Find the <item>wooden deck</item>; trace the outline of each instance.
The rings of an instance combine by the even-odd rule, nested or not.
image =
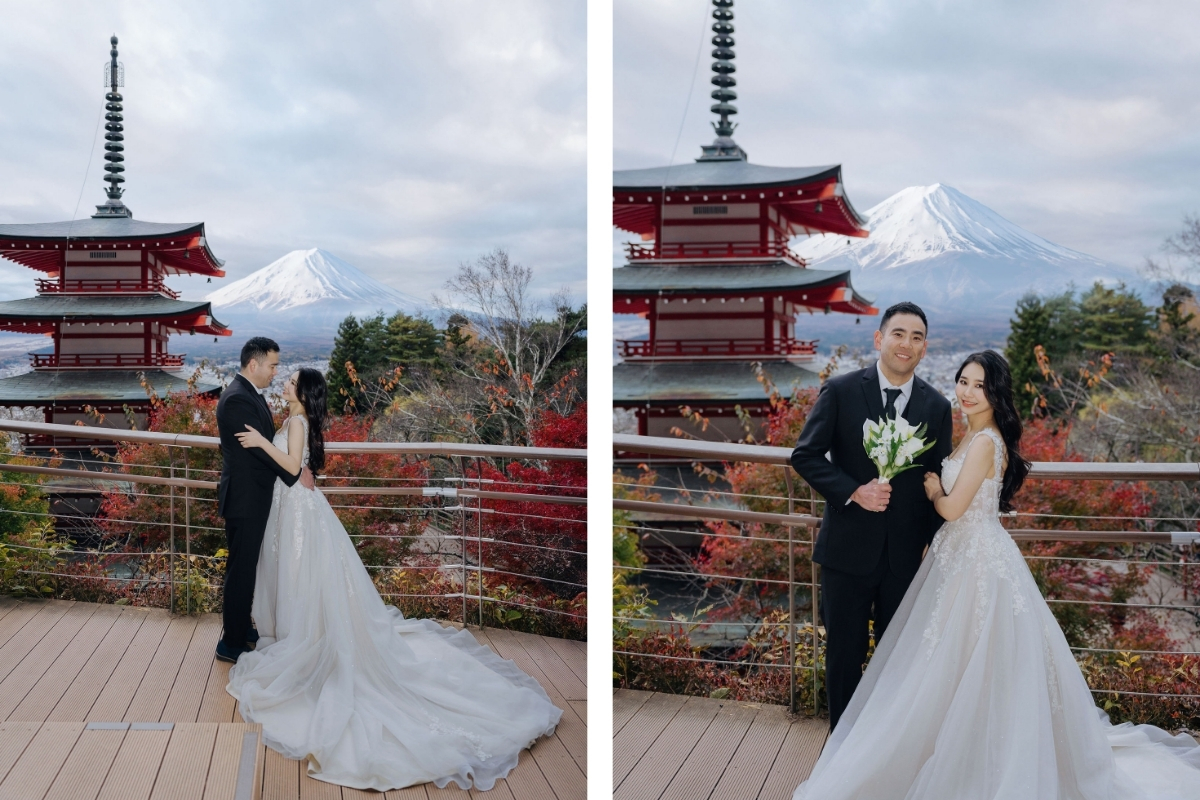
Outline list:
[[[564,714],[555,735],[522,754],[519,766],[489,793],[426,785],[381,793],[339,787],[309,778],[300,762],[287,759],[257,743],[253,769],[239,748],[249,732],[258,737],[258,726],[245,725],[225,688],[229,666],[212,656],[222,626],[218,614],[175,618],[163,610],[58,601],[0,599],[0,799],[39,800],[181,798],[242,800],[236,785],[252,774],[252,796],[270,800],[354,800],[377,797],[393,800],[440,800],[482,797],[492,800],[582,800],[586,795],[586,644],[500,630],[471,628],[477,639],[537,679]],[[90,731],[86,723],[144,723],[140,725],[92,725]]]
[[[613,699],[613,785],[616,800],[789,800],[798,784],[808,777],[828,734],[828,719],[791,719],[785,707],[618,689]]]

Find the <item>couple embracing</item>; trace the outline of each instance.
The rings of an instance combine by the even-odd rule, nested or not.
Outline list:
[[[826,629],[826,678],[832,732],[808,780],[796,789],[795,800],[1010,798],[1014,800],[1153,798],[1200,798],[1200,747],[1185,734],[1174,736],[1149,725],[1112,724],[1096,706],[1064,636],[999,515],[1009,509],[1030,468],[1019,452],[1022,425],[1014,404],[1010,371],[1002,357],[991,350],[968,355],[955,376],[955,393],[968,427],[962,442],[952,450],[952,405],[914,372],[925,354],[928,322],[922,310],[910,302],[887,308],[875,337],[877,364],[825,382],[791,457],[793,466],[827,501],[813,558],[821,567],[820,615]],[[864,423],[899,416],[937,441],[911,468],[883,484],[863,447]],[[876,648],[864,672],[872,621]]]
[[[242,348],[240,372],[222,394],[217,410],[223,460],[217,509],[225,521],[228,546],[222,632],[216,658],[232,663],[227,691],[238,700],[243,719],[262,724],[265,743],[290,759],[306,760],[312,778],[360,789],[388,790],[427,782],[486,790],[516,766],[520,751],[554,730],[562,714],[535,680],[473,639],[469,631],[445,628],[430,620],[405,619],[398,609],[384,604],[344,527],[322,493],[314,490],[313,472],[324,468],[325,379],[319,371],[303,368],[291,375],[282,390],[290,414],[277,433],[263,393],[275,377],[280,347],[270,339],[255,337]]]

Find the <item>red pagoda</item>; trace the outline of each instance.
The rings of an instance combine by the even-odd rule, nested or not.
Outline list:
[[[709,432],[696,435],[737,440],[743,437],[736,408],[760,420],[768,411],[767,397],[753,367],[758,362],[779,388],[817,386],[816,341],[797,338],[797,314],[813,311],[873,315],[879,311],[853,289],[848,271],[811,270],[787,245],[794,235],[822,233],[865,238],[865,224],[844,193],[840,166],[771,167],[752,164],[733,139],[735,106],[733,0],[713,0],[713,76],[717,137],[692,164],[613,172],[614,226],[641,235],[643,243],[628,244],[628,264],[614,270],[614,313],[635,314],[649,320],[649,339],[617,342],[623,361],[614,367],[614,407],[635,411],[640,435],[668,436],[684,405],[710,419]]]
[[[107,425],[125,427],[129,413],[141,428],[149,408],[148,388],[160,396],[187,388],[189,375],[182,371],[183,355],[168,353],[168,336],[177,333],[229,336],[232,332],[214,319],[208,301],[184,301],[163,282],[166,276],[186,273],[223,277],[222,263],[207,245],[203,223],[154,223],[135,220],[122,201],[124,177],[122,97],[123,75],[114,38],[106,71],[106,164],[107,199],[90,219],[61,222],[0,225],[0,256],[46,274],[37,281],[37,297],[0,302],[0,330],[53,337],[53,353],[31,354],[33,371],[0,380],[0,406],[42,408],[46,422],[99,424],[96,414],[108,416]],[[27,445],[85,444],[77,439],[59,440],[34,437]],[[201,392],[219,392],[220,385],[203,383],[194,387]]]

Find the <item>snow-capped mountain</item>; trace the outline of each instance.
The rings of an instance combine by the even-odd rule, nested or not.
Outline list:
[[[318,306],[320,310],[332,307],[358,309],[365,313],[380,309],[391,311],[399,309],[408,313],[419,312],[427,304],[371,278],[347,262],[325,251],[314,249],[292,251],[263,268],[206,296],[217,311],[285,312],[307,306]]]
[[[992,331],[991,338],[1002,342],[1017,301],[1030,291],[1045,295],[1060,292],[1072,285],[1084,291],[1098,280],[1110,286],[1120,281],[1143,294],[1143,300],[1154,302],[1146,284],[1135,271],[1053,243],[1010,222],[986,206],[951,187],[937,184],[904,189],[866,212],[870,236],[864,240],[820,234],[794,244],[793,249],[817,269],[850,269],[853,285],[881,309],[905,299],[918,303],[930,316],[931,337],[940,324],[945,329]],[[821,329],[839,324],[810,318],[813,328]]]

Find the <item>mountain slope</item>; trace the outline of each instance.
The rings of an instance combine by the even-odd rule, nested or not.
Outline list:
[[[292,251],[263,268],[206,296],[218,312],[283,312],[313,305],[320,310],[332,308],[362,309],[365,314],[378,309],[388,311],[402,309],[409,313],[420,311],[426,304],[419,299],[394,289],[371,278],[350,264],[321,249]]]
[[[881,309],[900,300],[910,300],[951,326],[1007,327],[1007,321],[1020,297],[1030,291],[1046,294],[1060,292],[1072,284],[1084,290],[1098,280],[1110,285],[1120,282],[1140,291],[1146,287],[1135,271],[1052,243],[1014,224],[987,207],[949,186],[937,185],[904,189],[867,212],[870,237],[862,239],[815,235],[793,247],[817,269],[851,269],[854,286],[871,297]]]

